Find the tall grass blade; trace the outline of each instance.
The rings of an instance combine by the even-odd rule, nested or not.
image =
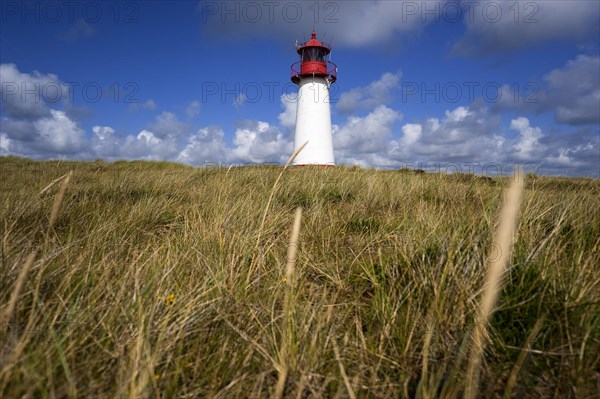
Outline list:
[[[293,354],[291,352],[291,346],[294,338],[293,327],[294,304],[295,272],[295,267],[302,214],[302,207],[297,207],[288,249],[285,277],[285,288],[283,314],[283,323],[284,323],[279,355],[278,380],[276,386],[274,398],[278,399],[282,397],[284,392],[288,371],[292,362],[290,358]]]
[[[490,317],[494,309],[501,285],[502,276],[511,257],[513,238],[515,233],[524,183],[524,176],[520,167],[516,171],[515,178],[505,196],[505,201],[501,213],[498,227],[494,239],[500,251],[499,256],[489,257],[484,285],[473,333],[470,358],[467,375],[467,384],[464,397],[468,399],[474,399],[477,395],[479,384],[481,357],[484,349],[484,342]],[[493,244],[490,253],[494,251]]]
[[[8,304],[2,313],[2,317],[0,319],[0,326],[8,328],[10,322],[14,314],[17,302],[22,289],[28,274],[34,262],[37,252],[35,249],[26,259],[19,273],[13,290]]]
[[[55,198],[52,208],[49,221],[49,230],[53,227],[56,222],[64,197],[67,188],[73,173],[71,170],[66,176],[62,182],[56,197]]]
[[[305,148],[309,141],[307,141],[299,147],[291,156],[286,163],[273,185],[266,205],[262,215],[261,222],[257,236],[257,239],[254,253],[257,254],[261,239],[264,226],[268,212],[270,208],[271,203],[277,189],[280,180],[284,172],[287,168],[304,148]]]

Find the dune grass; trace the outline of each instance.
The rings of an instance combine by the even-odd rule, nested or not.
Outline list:
[[[379,171],[356,168],[287,168],[273,191],[282,167],[193,168],[166,162],[38,162],[4,156],[0,161],[2,248],[0,274],[0,397],[168,398],[173,397],[374,397],[461,397],[467,393],[470,352],[489,263],[503,255],[494,238],[510,177],[486,179],[464,174],[416,174],[409,171]],[[476,397],[595,397],[600,388],[600,181],[530,176],[526,178],[512,250],[493,309],[483,328]]]

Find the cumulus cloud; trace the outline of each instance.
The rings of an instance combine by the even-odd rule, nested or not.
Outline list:
[[[11,151],[10,150],[11,145],[11,141],[5,133],[0,133],[0,155],[10,155]]]
[[[400,162],[410,161],[447,162],[480,162],[495,161],[504,139],[496,133],[501,126],[500,119],[492,114],[485,108],[472,108],[460,106],[452,110],[446,110],[444,118],[431,117],[420,123],[406,124],[402,126],[402,137],[391,142],[388,148],[390,158]]]
[[[528,118],[520,117],[512,120],[510,127],[519,132],[519,139],[513,146],[516,158],[525,161],[531,161],[536,159],[536,155],[543,153],[543,148],[540,144],[540,140],[543,136],[541,129],[538,127],[531,127]]]
[[[84,131],[78,127],[77,123],[68,118],[65,112],[51,109],[49,116],[40,118],[32,122],[25,120],[20,121],[10,120],[4,120],[2,123],[2,134],[8,143],[6,150],[10,149],[11,152],[17,155],[36,157],[70,156],[87,151]]]
[[[2,113],[13,118],[31,120],[50,115],[48,104],[61,99],[64,93],[68,93],[68,87],[53,74],[43,74],[37,71],[30,73],[24,73],[19,71],[15,64],[0,64],[0,92],[2,107]]]
[[[95,125],[88,136],[77,122],[69,117],[65,111],[50,108],[45,101],[38,101],[33,94],[21,101],[21,90],[28,90],[49,83],[59,82],[55,75],[46,75],[36,72],[29,74],[19,72],[14,64],[2,64],[2,83],[14,83],[14,88],[3,84],[3,90],[9,90],[8,94],[3,92],[3,113],[0,134],[0,153],[40,158],[64,157],[76,159],[102,158],[107,160],[128,159],[169,160],[199,165],[205,162],[234,162],[245,163],[280,162],[288,157],[293,145],[290,135],[279,128],[263,121],[241,121],[235,132],[232,145],[228,145],[224,131],[218,127],[207,127],[199,129],[194,133],[190,125],[181,121],[174,112],[162,112],[147,127],[136,134],[119,133],[111,126]],[[186,114],[191,117],[199,113],[200,103],[193,100],[186,109]],[[154,101],[150,100],[138,107],[151,109],[155,107]],[[35,95],[42,96],[44,90],[36,88]]]
[[[418,124],[405,124],[402,129],[403,136],[400,143],[403,147],[409,147],[419,141],[422,135],[423,129],[422,125]]]
[[[124,136],[117,134],[113,128],[108,126],[95,126],[92,128],[93,134],[92,141],[90,146],[93,151],[93,156],[112,161],[113,160],[125,159],[130,160],[134,159],[153,160],[175,160],[180,152],[180,146],[178,140],[172,137],[160,137],[153,132],[145,129],[141,131],[136,135],[128,135]]]
[[[93,126],[92,130],[93,134],[91,146],[94,153],[103,156],[108,160],[118,159],[118,154],[120,149],[118,139],[115,131],[112,127],[106,126]]]
[[[289,135],[284,133],[277,127],[263,121],[248,120],[240,122],[235,132],[232,145],[228,144],[223,130],[217,126],[211,126],[199,129],[194,133],[186,137],[166,136],[161,136],[148,129],[143,130],[136,135],[119,136],[111,126],[94,126],[93,131],[92,148],[95,155],[109,160],[128,159],[167,160],[181,162],[193,165],[200,165],[208,163],[276,163],[285,161],[292,151],[293,143]]]
[[[508,128],[516,133],[516,137],[506,134],[500,118],[487,108],[462,106],[447,110],[442,117],[430,117],[419,123],[406,123],[395,134],[393,125],[403,117],[399,112],[385,106],[380,106],[363,117],[350,116],[342,125],[334,125],[334,146],[338,164],[358,164],[366,167],[395,168],[405,166],[446,169],[452,171],[476,171],[483,173],[509,172],[515,163],[528,164],[528,170],[535,170],[539,173],[598,176],[600,172],[600,131],[596,128],[583,128],[573,132],[556,131],[544,132],[540,127],[532,125],[528,118],[520,116],[511,120]],[[292,152],[293,142],[291,132],[286,133],[278,127],[263,121],[248,120],[240,122],[231,144],[227,143],[225,132],[217,126],[202,128],[178,144],[173,138],[162,139],[148,130],[119,139],[111,127],[94,127],[94,154],[109,159],[165,159],[196,165],[208,163],[283,163]],[[13,152],[12,142],[3,146]]]
[[[228,145],[225,137],[225,133],[219,126],[211,126],[200,129],[195,133],[179,141],[173,137],[160,137],[150,130],[143,130],[135,136],[129,135],[122,139],[116,136],[113,128],[96,126],[93,130],[95,135],[94,149],[98,155],[110,159],[160,159],[181,162],[193,165],[200,165],[208,163],[260,163],[281,162],[289,156],[293,143],[288,135],[266,122],[249,120],[240,122],[240,126],[236,129],[232,145]]]
[[[387,143],[392,131],[392,124],[403,117],[400,113],[389,108],[384,105],[381,105],[364,117],[351,116],[347,119],[346,123],[341,126],[334,126],[334,146],[340,153],[339,158],[336,153],[336,158],[342,159],[351,152],[354,155],[366,153],[370,153],[379,152],[385,150]]]
[[[190,130],[190,126],[183,122],[172,112],[163,112],[158,115],[153,123],[149,125],[147,129],[155,134],[160,139],[181,137]]]
[[[600,56],[593,57],[580,54],[576,59],[569,61],[565,68],[552,70],[545,78],[548,83],[548,103],[555,106],[555,119],[560,122],[577,125],[592,123],[600,124]]]
[[[600,121],[600,72],[600,57],[596,56],[578,55],[575,59],[569,60],[564,67],[555,69],[547,73],[543,78],[543,84],[529,83],[527,87],[527,93],[517,93],[507,85],[502,85],[499,100],[493,107],[497,112],[508,109],[531,113],[552,112],[556,121],[560,123],[577,126],[582,125],[598,125]]]
[[[391,92],[399,86],[401,76],[401,72],[393,73],[388,72],[383,74],[378,80],[371,82],[368,86],[355,88],[349,91],[342,93],[337,104],[337,110],[342,113],[346,114],[353,113],[360,109],[372,109],[380,105],[388,104],[391,99]]]
[[[365,154],[353,147],[346,149],[343,162],[373,167],[398,167],[407,166],[456,171],[488,173],[509,172],[516,162],[526,165],[527,170],[545,174],[600,176],[600,128],[581,128],[575,131],[554,131],[544,132],[540,127],[532,125],[529,119],[521,116],[511,120],[509,128],[517,133],[515,137],[506,133],[500,118],[488,109],[480,107],[458,107],[447,111],[443,118],[431,117],[422,122],[404,124],[401,128],[401,135],[397,138],[392,134],[378,151],[372,154]]]
[[[3,118],[1,122],[0,127],[7,136],[10,139],[23,142],[33,142],[37,139],[39,135],[36,131],[32,121]]]
[[[285,134],[277,127],[262,121],[243,121],[236,130],[233,141],[234,147],[231,151],[231,161],[245,163],[284,162],[291,153],[293,145],[293,141],[290,136]]]
[[[172,160],[179,152],[179,146],[177,140],[172,137],[160,137],[153,132],[147,130],[143,130],[135,136],[127,136],[122,146],[122,152],[126,158],[134,159],[155,160]]]
[[[214,163],[221,163],[226,161],[228,156],[225,140],[225,133],[221,128],[214,126],[203,128],[198,130],[196,134],[192,135],[189,139],[188,143],[178,156],[177,161],[189,164],[196,165],[209,162]]]
[[[332,128],[336,159],[339,163],[388,168],[419,164],[462,165],[464,171],[470,171],[466,165],[511,165],[517,162],[540,166],[541,173],[600,176],[600,128],[594,123],[581,124],[574,129],[564,124],[552,129],[544,129],[520,112],[506,126],[497,110],[477,103],[448,109],[440,115],[398,126],[403,117],[400,111],[379,103],[386,100],[386,94],[378,88],[391,86],[380,83],[394,77],[385,75],[376,81],[354,91],[355,111],[371,107],[366,115],[357,116],[353,113]],[[284,163],[293,150],[293,128],[295,124],[296,104],[293,96],[285,95],[280,98],[282,111],[278,116],[278,124],[257,120],[239,121],[231,140],[219,126],[195,128],[181,121],[174,112],[161,112],[152,123],[137,133],[120,132],[109,125],[95,125],[88,134],[65,111],[53,109],[44,104],[46,112],[39,114],[12,109],[4,112],[0,129],[0,153],[40,158],[105,159],[110,161],[120,159],[170,160],[196,165],[207,163]],[[561,69],[551,71],[547,76],[547,102],[557,109],[561,105],[572,110],[588,109],[574,101],[579,97],[594,99],[596,82],[591,75],[598,58],[580,56]],[[9,64],[7,70],[24,81],[43,81],[50,75],[17,73]],[[588,84],[578,85],[575,75],[582,77]],[[559,101],[558,91],[562,91],[565,98]]]
[[[279,122],[283,127],[287,129],[291,129],[295,127],[297,110],[297,93],[287,95],[289,94],[283,94],[280,98],[281,107],[283,108],[283,112],[278,115]]]
[[[474,2],[463,1],[466,34],[454,45],[454,53],[468,55],[485,55],[496,52],[503,52],[521,49],[534,44],[556,39],[575,40],[584,40],[590,37],[598,38],[599,30],[598,19],[600,15],[600,9],[597,2],[588,0],[554,1],[529,0],[525,1],[503,0],[485,0]]]
[[[579,128],[576,131],[567,133],[562,132],[547,136],[544,140],[547,146],[547,155],[543,161],[543,171],[549,174],[581,176],[600,177],[600,129]]]
[[[37,145],[49,152],[54,152],[62,154],[73,154],[78,152],[83,149],[84,143],[84,134],[83,130],[79,128],[75,122],[69,119],[63,111],[50,110],[51,116],[40,119],[32,123],[38,135]]]

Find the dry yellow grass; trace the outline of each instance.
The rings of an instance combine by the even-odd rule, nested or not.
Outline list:
[[[479,317],[487,261],[510,178],[481,179],[470,175],[414,174],[409,171],[378,171],[355,168],[294,168],[260,167],[196,169],[175,164],[140,162],[37,162],[13,158],[0,158],[2,248],[0,274],[0,307],[5,323],[0,330],[0,397],[216,397],[343,397],[462,397],[466,393],[471,335]],[[486,324],[479,366],[478,397],[593,397],[600,389],[600,269],[600,181],[527,176],[513,249]],[[74,171],[49,230],[49,217],[70,169]],[[296,208],[302,207],[301,234],[294,240],[292,220]],[[279,365],[285,365],[285,378],[280,377]]]
[[[499,223],[492,246],[488,254],[489,261],[478,313],[475,321],[471,349],[471,353],[467,377],[467,386],[464,398],[475,399],[478,393],[481,356],[484,346],[484,341],[490,317],[496,305],[502,281],[502,277],[511,258],[513,243],[521,201],[524,183],[524,177],[522,172],[519,168],[515,174],[515,178],[505,196],[505,200],[500,217]],[[493,253],[498,250],[498,254]]]
[[[296,211],[288,248],[287,260],[284,279],[285,289],[283,303],[283,321],[281,342],[278,357],[279,361],[278,366],[278,379],[276,384],[274,397],[279,398],[283,397],[286,381],[291,362],[293,366],[297,365],[295,361],[291,361],[290,357],[294,355],[291,351],[292,342],[294,338],[293,327],[294,307],[295,267],[302,213],[302,208],[298,207]]]

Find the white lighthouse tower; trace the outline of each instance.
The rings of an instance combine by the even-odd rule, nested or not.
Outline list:
[[[327,59],[331,50],[330,46],[316,39],[316,34],[313,30],[311,39],[307,42],[296,46],[301,60],[293,64],[291,68],[291,81],[298,85],[298,94],[294,151],[308,141],[307,145],[298,155],[292,164],[296,165],[335,165],[332,140],[329,86],[337,80],[337,67]]]

